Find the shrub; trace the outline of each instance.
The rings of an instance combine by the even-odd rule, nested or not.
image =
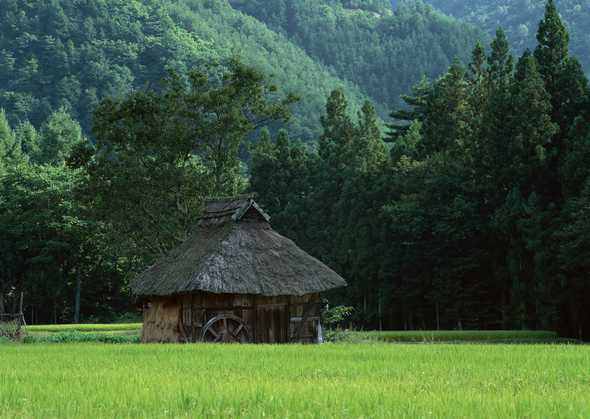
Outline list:
[[[60,332],[42,335],[32,335],[24,337],[24,342],[29,344],[34,343],[98,343],[121,344],[139,343],[140,339],[139,334],[115,334],[93,333],[84,333],[77,331],[71,332]]]

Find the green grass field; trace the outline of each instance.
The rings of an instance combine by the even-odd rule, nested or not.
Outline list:
[[[0,418],[133,418],[156,417],[179,418],[354,418],[425,417],[472,418],[477,417],[590,418],[590,347],[578,345],[393,345],[376,343],[311,346],[288,346],[146,345],[0,345]]]

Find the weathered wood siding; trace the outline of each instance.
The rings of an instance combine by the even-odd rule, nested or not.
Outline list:
[[[179,337],[180,305],[178,300],[174,298],[155,298],[146,303],[144,307],[144,320],[142,332],[142,342],[170,343],[179,342]]]
[[[143,342],[200,342],[204,326],[213,318],[221,314],[233,315],[241,319],[247,328],[250,341],[254,343],[316,343],[321,309],[319,294],[312,294],[301,297],[286,296],[280,297],[270,297],[247,295],[223,295],[203,293],[197,293],[168,299],[153,299],[144,314],[144,323]]]

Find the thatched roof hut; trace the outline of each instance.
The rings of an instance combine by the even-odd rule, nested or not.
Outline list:
[[[302,250],[292,241],[272,230],[269,216],[254,200],[253,196],[209,199],[193,232],[183,244],[137,277],[131,284],[132,291],[146,301],[143,341],[185,341],[208,340],[272,342],[311,341],[316,340],[319,327],[319,293],[346,285],[345,281],[334,271]]]

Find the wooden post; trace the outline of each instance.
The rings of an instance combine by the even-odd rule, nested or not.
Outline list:
[[[20,295],[19,310],[19,314],[22,316],[24,312],[23,311],[24,292],[21,292]]]

